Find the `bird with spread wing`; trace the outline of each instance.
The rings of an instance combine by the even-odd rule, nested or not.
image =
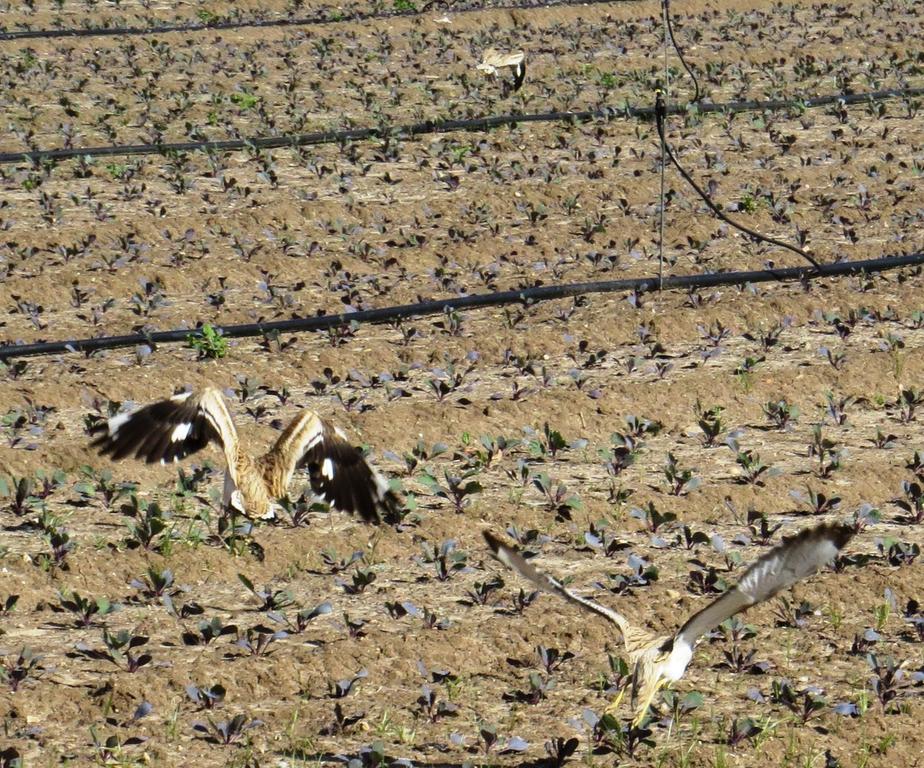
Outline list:
[[[771,597],[815,572],[833,559],[855,533],[855,529],[847,524],[820,524],[787,538],[749,566],[736,585],[701,610],[692,615],[673,636],[655,636],[644,629],[631,624],[619,613],[571,591],[556,579],[534,567],[513,547],[502,542],[488,530],[483,532],[490,548],[501,562],[541,589],[554,594],[610,621],[619,628],[633,672],[632,683],[632,700],[635,707],[635,724],[641,724],[659,688],[681,678],[692,658],[695,645],[704,634],[736,614]],[[621,696],[612,705],[618,706]]]
[[[197,452],[214,440],[222,449],[227,463],[222,504],[249,516],[262,518],[273,517],[279,507],[277,500],[286,496],[289,483],[297,469],[307,469],[312,492],[319,498],[337,509],[357,514],[366,522],[377,522],[383,517],[393,516],[401,505],[398,496],[338,427],[328,424],[312,411],[304,409],[292,420],[265,454],[255,458],[244,450],[222,394],[217,388],[209,387],[197,393],[184,392],[129,413],[117,414],[90,430],[100,435],[90,444],[116,461],[131,455],[148,463],[176,461]]]
[[[493,48],[488,48],[483,55],[482,61],[475,68],[489,75],[498,76],[501,70],[510,68],[513,75],[513,83],[504,82],[505,89],[516,91],[520,89],[524,81],[526,72],[525,53],[521,51],[507,54],[501,53]]]

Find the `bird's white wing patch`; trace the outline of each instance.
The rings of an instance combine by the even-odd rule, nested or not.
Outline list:
[[[188,437],[192,429],[193,424],[189,422],[185,422],[176,425],[171,435],[171,442],[182,442]]]
[[[115,436],[120,428],[128,421],[132,414],[130,413],[121,413],[110,418],[107,423],[108,434],[111,436]]]

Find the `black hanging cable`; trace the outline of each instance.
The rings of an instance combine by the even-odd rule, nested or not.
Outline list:
[[[688,64],[681,49],[676,40],[674,35],[670,11],[670,0],[662,0],[664,8],[664,15],[670,40],[683,66],[687,73],[693,81],[695,91],[692,102],[698,103],[702,97],[699,82],[696,76]]]
[[[667,109],[662,89],[656,88],[655,120],[659,136],[667,156],[672,162],[681,175],[703,200],[712,211],[723,221],[756,240],[766,242],[788,250],[799,255],[817,269],[821,266],[812,256],[802,249],[780,240],[764,235],[733,220],[725,214],[717,204],[713,202],[706,192],[702,190],[675,157],[666,139],[665,128]]]

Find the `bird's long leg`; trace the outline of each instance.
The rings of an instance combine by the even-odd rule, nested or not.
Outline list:
[[[604,711],[604,714],[615,715],[624,697],[626,691],[629,686],[625,685],[619,692],[613,701],[608,704]]]
[[[641,696],[642,700],[640,705],[636,710],[635,717],[633,721],[633,727],[639,727],[644,720],[653,701],[659,690],[667,683],[666,679],[658,677],[647,679],[643,685]]]

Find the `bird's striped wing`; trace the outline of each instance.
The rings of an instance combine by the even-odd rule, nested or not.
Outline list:
[[[165,400],[148,405],[131,413],[117,414],[94,428],[93,432],[101,434],[90,444],[102,454],[119,460],[131,455],[148,463],[177,461],[202,449],[212,440],[226,445],[236,440],[236,432],[223,398],[217,389],[208,388],[199,393],[182,393]]]
[[[515,548],[504,543],[488,530],[484,530],[483,535],[489,547],[500,562],[542,590],[556,595],[588,611],[603,617],[616,625],[625,636],[629,626],[625,618],[620,614],[591,600],[574,593],[553,577],[530,564]]]
[[[841,524],[823,524],[813,528],[806,529],[791,537],[784,538],[783,542],[762,556],[747,569],[736,586],[687,620],[675,637],[675,643],[681,643],[692,648],[701,636],[735,614],[751,606],[768,599],[784,589],[811,575],[833,559],[841,548],[851,539],[855,532],[852,527]]]
[[[282,462],[290,466],[307,469],[312,490],[321,499],[337,509],[359,515],[366,523],[395,518],[401,506],[399,496],[389,488],[388,481],[369,464],[360,450],[352,444],[340,429],[327,423],[311,411],[304,410],[288,426],[272,449]]]

